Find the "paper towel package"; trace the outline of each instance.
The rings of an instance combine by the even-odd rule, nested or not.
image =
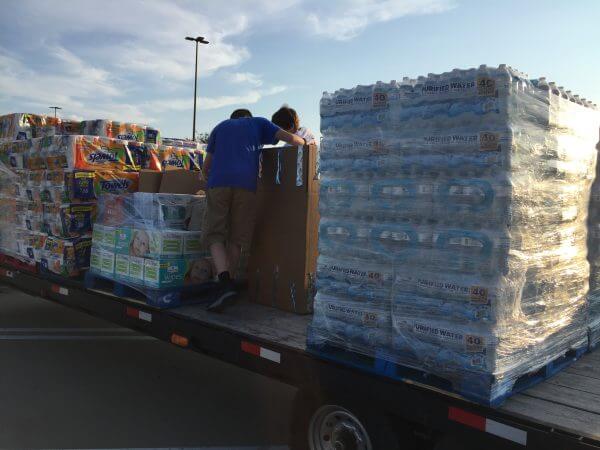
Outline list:
[[[455,70],[442,74],[345,89],[323,94],[320,111],[322,132],[319,249],[315,311],[309,341],[315,349],[328,344],[371,356],[375,355],[447,380],[457,393],[481,403],[498,405],[511,393],[517,379],[587,345],[587,290],[590,271],[586,256],[586,223],[591,184],[596,174],[596,148],[600,115],[596,108],[542,78],[531,80],[524,74],[505,66],[494,68],[483,66],[477,69]]]

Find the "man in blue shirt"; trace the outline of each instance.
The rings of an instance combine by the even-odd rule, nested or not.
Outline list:
[[[230,271],[236,271],[238,264],[241,250],[251,242],[255,219],[256,205],[256,193],[260,154],[263,146],[275,144],[280,140],[292,145],[305,145],[306,141],[302,138],[281,129],[265,118],[253,118],[250,111],[241,109],[233,112],[230,119],[222,122],[216,126],[210,134],[207,146],[207,154],[203,167],[204,174],[208,177],[207,186],[207,216],[205,234],[205,241],[209,248],[219,277],[219,288],[217,298],[207,309],[219,312],[234,302],[237,294]]]

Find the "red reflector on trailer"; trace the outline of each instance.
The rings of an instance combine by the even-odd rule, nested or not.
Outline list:
[[[61,295],[67,296],[69,295],[69,291],[67,288],[54,284],[51,287],[52,292],[57,293]]]
[[[187,347],[189,344],[189,339],[186,337],[173,333],[171,336],[171,343],[172,343],[181,347]]]
[[[241,350],[245,352],[251,354],[255,356],[260,356],[260,346],[251,343],[246,341],[242,341],[241,344]]]
[[[148,322],[152,322],[152,316],[151,314],[137,309],[132,307],[126,307],[126,315],[134,318]]]
[[[525,446],[527,442],[527,432],[518,428],[513,427],[467,411],[454,407],[449,407],[448,416],[449,419],[462,424],[488,433],[517,443]]]
[[[281,363],[281,354],[279,353],[249,342],[245,341],[241,341],[241,350],[252,355],[260,357],[271,361],[277,363]]]
[[[453,407],[449,407],[448,418],[454,421],[477,429],[481,431],[485,431],[486,422],[486,418],[466,411],[459,408]]]

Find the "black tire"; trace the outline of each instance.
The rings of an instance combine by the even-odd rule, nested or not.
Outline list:
[[[412,450],[416,448],[416,441],[411,429],[408,425],[398,421],[393,421],[380,411],[363,403],[330,396],[318,396],[306,390],[299,390],[295,397],[290,434],[290,450],[309,450],[309,430],[312,417],[323,405],[334,405],[339,406],[351,412],[365,428],[372,445],[373,450]]]

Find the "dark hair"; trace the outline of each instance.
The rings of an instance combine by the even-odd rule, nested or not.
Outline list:
[[[231,119],[236,119],[248,117],[253,117],[251,112],[247,109],[237,109],[231,113],[230,118]]]
[[[297,130],[299,127],[299,119],[297,114],[294,109],[284,105],[277,111],[273,115],[271,120],[275,124],[281,128],[285,130]]]

